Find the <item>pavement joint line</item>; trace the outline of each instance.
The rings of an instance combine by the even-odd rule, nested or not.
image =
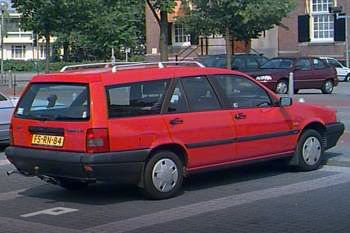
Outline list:
[[[12,191],[5,193],[0,193],[0,201],[7,201],[15,199],[19,197],[23,197],[22,196],[20,193],[25,191],[28,189],[21,189],[19,190]]]
[[[46,224],[33,222],[26,221],[18,219],[2,217],[0,217],[0,223],[1,229],[5,229],[5,232],[40,232],[61,233],[81,233],[82,231],[67,228],[54,226]]]
[[[162,211],[113,222],[90,228],[85,229],[84,232],[92,233],[93,232],[99,233],[112,232],[116,233],[119,232],[127,232],[141,229],[147,227],[196,216],[214,211],[218,211],[246,204],[250,204],[257,201],[261,201],[296,194],[303,193],[346,183],[350,183],[350,172],[346,168],[346,172],[338,173],[334,175],[288,185],[261,190],[235,195],[225,197],[197,203],[189,205],[177,207]],[[325,171],[330,170],[339,172],[344,170],[337,168],[329,168],[327,167],[322,169]]]

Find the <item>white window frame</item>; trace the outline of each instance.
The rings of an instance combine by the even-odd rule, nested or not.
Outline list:
[[[190,46],[191,44],[191,36],[188,34],[184,34],[184,27],[182,24],[178,24],[175,22],[172,27],[173,27],[172,30],[173,31],[172,36],[173,45],[176,46],[183,46],[181,47]],[[180,32],[181,34],[179,35],[178,33]],[[181,40],[178,40],[179,39]]]
[[[331,24],[332,24],[333,30],[333,35],[332,37],[324,38],[315,38],[315,17],[322,16],[328,16],[333,17],[333,15],[329,13],[328,8],[329,7],[325,7],[328,9],[323,9],[319,11],[314,11],[313,5],[313,1],[315,0],[309,0],[310,6],[310,34],[311,42],[318,43],[330,43],[334,42],[334,19],[330,21],[327,22]],[[317,0],[315,1],[324,2],[328,2],[332,0]],[[337,6],[337,1],[335,0],[333,0],[334,6]],[[327,30],[326,31],[331,32],[332,29],[328,29],[330,30]],[[325,31],[325,30],[321,30],[324,31]]]
[[[26,60],[26,45],[12,45],[11,48],[11,58],[14,60]],[[17,51],[19,51],[20,55],[21,56],[17,57]]]

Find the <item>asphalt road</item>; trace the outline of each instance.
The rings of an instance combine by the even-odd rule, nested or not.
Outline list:
[[[350,139],[349,135],[350,111],[349,91],[350,83],[341,83],[334,95],[322,95],[317,91],[303,91],[296,99],[302,98],[307,102],[317,103],[329,107],[337,108],[339,117],[348,127],[338,146],[327,152],[324,158],[324,166],[319,170],[305,173],[294,171],[278,161],[253,165],[216,172],[196,175],[185,180],[183,191],[178,197],[161,201],[146,201],[137,188],[132,186],[100,184],[92,186],[87,190],[78,192],[68,192],[56,186],[45,183],[35,178],[28,178],[16,175],[8,177],[5,172],[14,168],[5,159],[3,153],[0,154],[0,233],[27,232],[99,232],[200,232],[299,232],[318,232],[349,232],[350,200],[348,193],[350,189]]]

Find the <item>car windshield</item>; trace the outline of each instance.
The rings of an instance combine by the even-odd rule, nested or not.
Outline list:
[[[87,120],[89,117],[89,93],[87,85],[77,84],[64,84],[47,83],[43,84],[32,84],[27,90],[21,99],[16,110],[15,115],[20,118],[43,120]]]
[[[262,69],[287,69],[292,67],[293,65],[293,60],[291,59],[287,59],[275,58],[277,59],[272,59],[268,61],[261,66]]]

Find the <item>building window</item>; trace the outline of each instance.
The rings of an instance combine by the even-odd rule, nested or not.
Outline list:
[[[23,59],[25,58],[26,50],[26,46],[24,45],[13,45],[12,48],[12,58],[15,59]]]
[[[40,59],[45,59],[46,57],[46,46],[44,45],[40,45],[39,48],[39,55]]]
[[[311,34],[311,40],[315,42],[325,42],[334,41],[334,17],[333,15],[329,13],[329,7],[335,6],[335,0],[310,0],[311,2],[311,23],[312,27]]]
[[[175,24],[174,27],[175,31],[174,29],[175,44],[190,45],[190,35],[185,33],[185,29],[183,25],[181,24]]]

